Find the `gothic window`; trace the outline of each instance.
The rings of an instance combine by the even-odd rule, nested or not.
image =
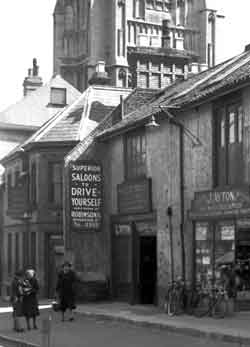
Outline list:
[[[65,14],[65,30],[68,31],[72,31],[74,28],[74,14],[72,6],[68,5],[67,7],[66,5]]]
[[[134,0],[134,17],[137,18],[144,18],[145,16],[145,0]]]

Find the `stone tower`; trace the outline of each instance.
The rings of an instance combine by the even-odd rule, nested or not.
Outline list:
[[[86,88],[97,68],[101,64],[105,63],[105,70],[112,85],[123,87],[163,88],[173,82],[187,78],[189,72],[197,72],[215,64],[216,11],[208,6],[206,0],[57,0],[54,12],[54,72],[59,73],[69,82],[82,91]]]

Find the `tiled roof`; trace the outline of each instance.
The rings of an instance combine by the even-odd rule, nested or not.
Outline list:
[[[245,52],[212,68],[194,76],[183,82],[178,82],[155,94],[155,96],[146,104],[133,111],[118,123],[107,129],[101,134],[98,136],[109,136],[114,133],[133,126],[137,123],[144,123],[149,116],[160,112],[160,106],[166,106],[170,108],[183,108],[198,102],[202,103],[207,101],[208,97],[217,97],[219,92],[228,92],[236,86],[240,86],[241,82],[250,82],[250,52]]]
[[[10,106],[6,109],[0,113],[0,122],[9,123],[17,125],[40,127],[43,124],[55,114],[62,109],[60,107],[50,106],[50,95],[51,87],[62,88],[66,88],[67,92],[67,102],[69,105],[78,98],[82,94],[60,76],[56,75],[46,84],[24,97],[19,101],[15,104]]]
[[[107,114],[109,114],[120,101],[120,96],[122,95],[126,97],[131,91],[130,89],[102,86],[91,86],[81,94],[79,98],[71,105],[62,110],[44,124],[40,129],[21,145],[14,149],[7,157],[3,158],[4,161],[19,151],[21,147],[24,149],[33,145],[33,144],[59,142],[63,143],[68,142],[77,142],[83,139],[91,133],[93,129],[95,129],[99,122],[105,118]]]
[[[101,133],[106,129],[112,127],[113,119],[120,116],[120,104],[114,110],[105,117],[95,129],[78,144],[76,146],[65,158],[65,163],[72,161],[77,160],[82,153],[92,144],[96,136]],[[151,89],[145,89],[139,88],[132,91],[127,97],[124,101],[124,113],[126,114],[134,110],[138,107],[144,104],[150,100],[156,93],[156,91]]]

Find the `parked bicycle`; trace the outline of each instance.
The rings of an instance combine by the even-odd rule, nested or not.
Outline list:
[[[177,280],[169,283],[168,290],[165,299],[165,312],[170,316],[176,315],[182,312],[183,312],[184,306],[184,299],[185,287],[184,282],[180,279]]]
[[[201,289],[196,295],[196,299],[193,303],[193,307],[192,314],[197,317],[201,318],[202,317],[208,316],[216,318],[224,318],[229,310],[229,300],[227,292],[223,287],[214,287],[209,290],[207,289]]]

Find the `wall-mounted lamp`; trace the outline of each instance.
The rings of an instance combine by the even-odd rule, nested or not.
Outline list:
[[[147,128],[155,128],[160,126],[156,121],[154,116],[152,115],[149,122],[145,125]]]

